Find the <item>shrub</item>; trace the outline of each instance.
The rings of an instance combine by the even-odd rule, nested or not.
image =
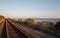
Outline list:
[[[29,18],[25,20],[24,23],[25,24],[31,23],[35,21],[33,20],[35,19]]]
[[[60,22],[57,22],[55,26],[55,27],[58,31],[60,28]]]
[[[3,18],[5,17],[0,15],[0,20],[5,19]]]

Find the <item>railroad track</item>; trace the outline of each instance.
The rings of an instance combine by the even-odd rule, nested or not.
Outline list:
[[[6,20],[4,24],[3,30],[2,33],[1,38],[28,38],[28,37],[16,28],[10,23]]]
[[[36,35],[31,32],[30,32],[23,28],[18,25],[17,25],[11,21],[7,19],[6,19],[4,23],[2,31],[0,35],[1,35],[0,38],[40,38],[40,37]]]
[[[7,34],[6,27],[6,23],[5,21],[2,29],[1,36],[0,38],[7,38]]]
[[[11,38],[28,38],[28,36],[27,36],[15,27],[10,23],[7,21],[6,22],[6,27],[8,36],[6,37]]]
[[[1,36],[3,29],[5,21],[6,20],[2,20],[1,22],[0,20],[0,38],[1,38]]]

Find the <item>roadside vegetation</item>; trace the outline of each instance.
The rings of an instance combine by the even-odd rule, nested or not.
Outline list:
[[[55,25],[53,22],[45,22],[47,21],[43,22],[37,22],[33,19],[31,18],[29,18],[24,20],[20,19],[17,21],[17,22],[21,24],[27,28],[28,28],[39,31],[40,32],[47,34],[53,35],[59,37],[60,37],[60,20],[58,23],[57,21]]]
[[[27,24],[35,22],[34,19],[30,18],[29,18],[25,20],[24,23],[24,24],[28,25]]]
[[[3,18],[4,20],[4,16],[0,15],[0,22]]]

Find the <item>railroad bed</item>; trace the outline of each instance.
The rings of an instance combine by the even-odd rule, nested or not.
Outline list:
[[[11,21],[7,19],[6,19],[4,23],[3,21],[1,25],[3,28],[1,31],[0,38],[40,38],[40,37],[31,32],[27,31],[25,30],[27,29],[22,28],[18,25],[17,25]],[[1,29],[1,28],[0,27],[0,29]],[[23,29],[24,29],[24,30],[23,31]]]
[[[5,20],[6,19],[0,21],[0,38],[1,38],[1,36],[3,29],[5,21]]]
[[[20,24],[16,24],[18,23],[11,21],[13,20],[7,19],[3,19],[5,20],[0,21],[0,38],[57,38],[57,37],[50,35],[44,34],[40,32],[30,29],[27,28]]]

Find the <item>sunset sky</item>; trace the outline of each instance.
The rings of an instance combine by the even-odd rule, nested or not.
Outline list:
[[[2,15],[9,18],[32,18],[30,17],[35,18],[60,18],[60,0],[0,0],[0,15]]]

